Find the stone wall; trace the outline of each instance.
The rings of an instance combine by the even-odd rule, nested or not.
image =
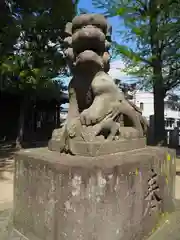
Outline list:
[[[174,151],[161,148],[152,148],[148,147],[142,149],[104,156],[95,158],[63,156],[56,152],[51,152],[46,149],[38,149],[22,151],[16,156],[15,171],[14,212],[14,232],[18,235],[24,234],[24,239],[34,240],[38,239],[43,240],[103,240],[140,240],[145,236],[149,235],[160,219],[162,214],[173,211],[174,181],[175,175],[175,158]]]

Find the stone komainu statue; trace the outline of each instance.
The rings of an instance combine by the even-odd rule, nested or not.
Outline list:
[[[64,40],[65,54],[68,64],[73,76],[69,85],[69,109],[67,119],[63,127],[53,131],[52,138],[49,143],[49,149],[76,155],[89,155],[93,156],[104,154],[100,149],[103,145],[106,146],[106,153],[112,153],[120,151],[123,143],[134,139],[142,139],[146,133],[147,123],[143,117],[139,109],[127,100],[124,95],[115,84],[112,78],[108,75],[110,56],[109,51],[111,39],[111,28],[107,23],[106,19],[102,15],[92,14],[83,14],[74,18],[72,22],[67,24],[65,31],[66,36]]]

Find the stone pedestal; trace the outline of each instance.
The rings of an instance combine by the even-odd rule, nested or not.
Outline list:
[[[135,239],[140,240],[149,235],[158,222],[162,215],[164,213],[173,211],[174,182],[175,178],[175,155],[174,151],[167,149],[146,147],[146,148],[103,156],[95,157],[66,156],[56,152],[51,152],[46,148],[27,150],[22,151],[16,156],[15,167],[14,212],[14,230],[12,235],[12,239],[45,240],[129,240]]]

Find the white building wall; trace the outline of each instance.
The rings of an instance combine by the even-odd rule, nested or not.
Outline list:
[[[140,108],[142,105],[140,104],[143,104],[143,106],[142,110],[143,116],[147,118],[148,121],[151,114],[152,116],[154,113],[154,105],[153,94],[148,92],[139,92],[141,91],[134,93],[134,98],[133,102]]]
[[[153,115],[154,115],[154,100],[153,93],[149,92],[138,91],[134,93],[134,96],[132,101],[140,108],[143,104],[142,113],[144,117],[146,117],[147,120],[149,120],[150,116]],[[166,126],[167,129],[173,129],[175,125],[176,126],[178,121],[180,121],[180,112],[178,111],[172,110],[168,108],[165,108],[165,120],[170,119],[174,119],[174,123],[173,125],[168,127]]]

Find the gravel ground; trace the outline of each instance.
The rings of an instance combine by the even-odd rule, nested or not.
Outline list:
[[[5,210],[1,211],[0,212],[0,239],[3,240],[10,240],[9,237],[10,234],[12,230],[12,208],[8,209]],[[13,238],[12,240],[14,240]]]
[[[180,240],[180,200],[178,200],[177,205],[177,209],[175,213],[171,214],[167,220],[165,220],[164,224],[147,240]]]

